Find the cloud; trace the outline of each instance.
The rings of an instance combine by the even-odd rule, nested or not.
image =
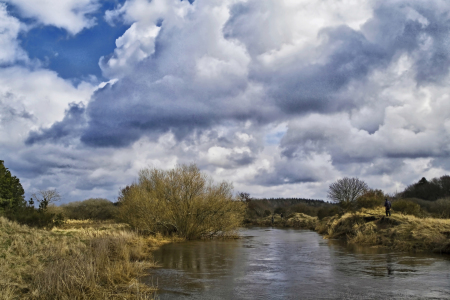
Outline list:
[[[0,3],[0,66],[5,65],[11,64],[17,61],[27,61],[28,57],[27,55],[20,46],[17,40],[20,31],[23,30],[23,27],[19,20],[13,17],[8,15],[6,6],[4,3]]]
[[[25,144],[30,145],[37,143],[41,143],[45,141],[60,141],[69,137],[73,137],[77,138],[76,134],[80,132],[82,127],[86,123],[84,114],[85,108],[82,102],[80,103],[70,103],[69,108],[65,113],[64,119],[60,122],[56,122],[49,128],[41,128],[39,132],[37,131],[31,131],[28,137],[25,141]]]
[[[120,187],[135,180],[139,169],[149,166],[169,168],[179,163],[194,163],[217,180],[235,181],[236,189],[249,192],[256,196],[294,196],[323,198],[330,183],[340,177],[357,176],[368,182],[370,186],[395,192],[425,176],[439,176],[449,171],[450,106],[450,90],[447,85],[449,63],[449,5],[443,1],[339,1],[199,0],[195,1],[131,0],[104,14],[107,22],[128,24],[128,29],[116,42],[116,51],[98,59],[103,75],[112,81],[97,88],[87,83],[76,86],[47,70],[12,67],[0,71],[0,125],[20,128],[12,138],[15,146],[0,153],[9,157],[14,168],[26,176],[30,187],[61,186],[71,198],[101,196],[114,197]],[[8,45],[13,45],[16,34],[12,34]],[[10,137],[3,133],[2,144]]]
[[[354,98],[347,92],[351,88],[358,90],[373,73],[386,71],[403,52],[408,56],[418,84],[424,83],[421,74],[441,72],[426,69],[422,53],[443,50],[439,43],[429,51],[421,41],[431,38],[441,40],[436,34],[447,29],[442,17],[430,13],[422,15],[423,3],[407,5],[383,3],[375,5],[373,12],[369,8],[372,2],[331,5],[327,8],[317,2],[313,4],[265,1],[228,2],[224,1],[195,2],[192,6],[186,2],[142,1],[127,1],[121,8],[108,14],[110,20],[120,19],[133,25],[116,43],[118,47],[111,56],[102,58],[100,62],[105,76],[120,79],[115,85],[98,91],[88,106],[89,124],[81,139],[89,146],[127,147],[144,135],[158,135],[172,130],[180,140],[192,132],[231,122],[250,121],[264,125],[311,113],[332,114],[354,110],[365,110],[372,122],[363,126],[371,132],[376,131],[383,116],[384,105],[378,106],[374,117],[367,108],[368,101],[363,98]],[[399,14],[395,18],[389,10],[390,6]],[[391,33],[389,23],[397,25],[396,30]],[[311,29],[305,30],[306,24],[314,24]],[[307,13],[317,8],[318,12],[311,15]],[[305,16],[306,20],[298,21],[299,16]],[[430,25],[443,30],[429,29]]]
[[[71,34],[76,34],[85,28],[89,28],[95,25],[95,18],[90,15],[98,10],[100,6],[98,0],[58,0],[54,1],[40,0],[35,0],[31,1],[25,0],[4,0],[8,3],[16,7],[22,17],[35,19],[39,23],[45,25],[50,25],[67,30]]]

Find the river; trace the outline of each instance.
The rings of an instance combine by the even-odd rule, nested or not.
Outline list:
[[[266,228],[253,228],[241,230],[242,239],[228,240],[194,241],[190,242],[169,244],[162,247],[153,254],[162,267],[150,271],[146,281],[159,287],[158,297],[162,300],[169,299],[357,299],[450,299],[450,256],[409,254],[364,247],[350,247],[338,241],[325,240],[315,232],[306,230]]]

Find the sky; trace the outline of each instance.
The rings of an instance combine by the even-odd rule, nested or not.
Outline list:
[[[115,201],[121,188],[136,181],[139,170],[150,167],[168,169],[180,164],[194,163],[217,182],[224,180],[233,182],[235,191],[247,192],[254,197],[293,197],[325,199],[330,184],[342,177],[357,177],[372,187],[393,194],[424,177],[429,179],[450,173],[450,2],[443,0],[183,0],[0,0],[0,158],[15,176],[19,177],[28,197],[37,190],[58,189],[65,203],[98,197]]]

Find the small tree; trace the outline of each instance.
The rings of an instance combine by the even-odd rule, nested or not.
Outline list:
[[[11,172],[4,165],[4,161],[0,159],[0,211],[4,209],[16,209],[24,206],[26,203],[24,199],[24,190],[19,180],[16,176],[12,176]]]
[[[353,204],[356,199],[366,193],[369,188],[367,184],[363,181],[357,178],[350,178],[346,177],[338,180],[330,185],[328,193],[328,198],[335,202],[339,203],[343,208],[349,208]]]
[[[132,185],[127,189],[122,189],[122,193],[119,197],[119,218],[134,227],[149,232],[175,233],[187,239],[191,239],[216,236],[235,229],[241,225],[245,212],[245,203],[235,200],[232,194],[232,184],[224,181],[215,185],[212,180],[200,172],[197,166],[193,164],[179,166],[172,170],[146,169],[140,171],[138,183]]]
[[[237,195],[238,199],[241,201],[246,202],[250,202],[251,200],[250,194],[248,193],[243,192],[239,192]]]
[[[32,195],[39,204],[39,210],[44,212],[47,208],[49,204],[54,203],[60,200],[61,200],[61,196],[57,190],[53,189],[54,190],[41,190],[36,193]]]

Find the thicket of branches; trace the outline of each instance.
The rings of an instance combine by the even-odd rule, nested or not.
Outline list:
[[[235,201],[232,193],[233,189],[232,184],[224,181],[216,184],[204,174],[203,175],[195,164],[181,165],[168,171],[154,168],[140,170],[138,182],[122,190],[119,199],[119,209],[118,214],[120,219],[128,223],[135,228],[154,233],[158,232],[166,234],[175,233],[187,239],[210,237],[225,234],[235,229],[241,225],[245,212],[245,204],[241,201]]]
[[[336,181],[329,186],[328,198],[335,202],[339,203],[342,207],[347,208],[353,204],[360,197],[366,193],[369,189],[368,185],[363,181],[357,178],[350,178],[346,177]]]
[[[61,205],[61,209],[64,216],[69,219],[86,220],[86,219],[97,220],[104,220],[113,219],[116,215],[117,211],[117,207],[110,201],[106,199],[100,198],[90,198],[83,201],[69,202],[71,203]]]

